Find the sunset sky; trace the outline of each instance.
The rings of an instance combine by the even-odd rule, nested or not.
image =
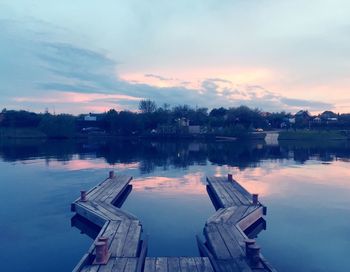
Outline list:
[[[67,112],[71,113],[100,112],[113,108],[135,110],[140,99],[154,99],[159,106],[165,103],[172,105],[185,104],[202,107],[234,107],[242,104],[268,111],[288,111],[295,112],[300,109],[307,109],[314,113],[329,109],[338,112],[350,112],[350,1],[346,0],[273,0],[231,0],[127,1],[99,1],[67,0],[53,1],[5,0],[0,2],[0,108],[23,109],[41,112],[48,108],[50,112]]]

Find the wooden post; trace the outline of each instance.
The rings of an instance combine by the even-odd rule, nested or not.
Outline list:
[[[254,245],[256,241],[253,239],[246,239],[244,240],[245,244],[246,255],[249,259],[251,255],[251,253],[249,249],[250,246]]]
[[[99,242],[101,242],[105,243],[105,253],[106,257],[108,254],[108,237],[100,236],[98,239]]]
[[[106,247],[107,247],[106,243],[101,241],[97,241],[96,243],[95,241],[96,257],[93,263],[94,264],[105,264],[107,263],[109,258],[108,253],[108,251],[106,251]]]
[[[255,244],[254,245],[250,245],[249,247],[249,251],[251,255],[250,256],[250,260],[253,266],[258,266],[260,262],[260,246],[259,246]]]
[[[265,206],[263,206],[263,215],[267,215],[267,207]]]
[[[228,181],[233,181],[233,177],[232,174],[228,174]]]
[[[86,202],[87,201],[86,196],[86,191],[85,190],[81,190],[80,193],[81,193],[80,197],[80,201],[82,202]]]
[[[252,196],[253,204],[256,205],[258,204],[258,194],[252,194]]]
[[[114,178],[114,171],[109,171],[109,177],[110,179]]]

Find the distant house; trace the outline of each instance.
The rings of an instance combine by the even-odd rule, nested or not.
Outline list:
[[[309,124],[312,119],[312,115],[306,110],[301,110],[297,112],[294,117],[295,117],[295,122],[298,126],[299,125],[305,126]]]
[[[319,124],[323,121],[322,120],[320,117],[315,117],[313,120],[314,123]]]
[[[176,119],[177,124],[181,127],[188,127],[189,125],[189,120],[186,118],[183,117],[181,118]]]
[[[295,124],[296,122],[296,118],[288,118],[288,122],[291,124]]]
[[[312,118],[312,115],[306,110],[302,110],[298,111],[295,115],[295,118],[298,119],[308,119],[308,120]]]
[[[84,116],[83,119],[84,121],[93,122],[97,121],[97,116],[90,113],[89,114]]]
[[[338,120],[338,115],[335,113],[331,111],[327,111],[323,112],[320,116],[321,119],[326,122],[337,122]]]

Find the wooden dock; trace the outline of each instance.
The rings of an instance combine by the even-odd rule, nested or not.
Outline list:
[[[206,239],[204,243],[197,237],[198,246],[202,257],[147,257],[147,237],[142,239],[142,227],[140,221],[133,215],[117,207],[118,202],[125,198],[125,193],[130,186],[131,177],[116,175],[111,171],[108,178],[87,192],[81,190],[81,197],[72,203],[71,209],[82,218],[101,228],[94,242],[72,272],[110,272],[114,271],[131,272],[149,272],[186,271],[205,272],[254,271],[275,271],[267,262],[260,253],[260,248],[256,245],[254,240],[248,239],[244,231],[254,225],[266,212],[266,208],[258,202],[257,195],[252,195],[231,178],[230,174],[228,178],[216,177],[207,178],[209,192],[218,209],[207,221],[203,232]],[[78,227],[83,227],[84,222],[75,220]]]
[[[189,272],[214,272],[211,264],[209,258],[203,257],[155,257],[151,258],[146,258],[144,272],[170,272],[174,271]]]
[[[141,240],[142,227],[139,220],[135,216],[120,209],[114,205],[123,195],[129,185],[132,178],[119,175],[114,175],[114,172],[110,172],[110,176],[104,181],[87,192],[82,191],[81,197],[73,203],[70,209],[101,228],[100,232],[92,245],[73,271],[76,272],[93,272],[102,271],[106,272],[113,271],[135,271],[139,266],[143,264],[145,256],[145,246],[147,243]],[[104,264],[93,264],[96,260],[96,247],[102,238],[107,240],[107,246],[109,254],[108,261]]]
[[[249,239],[244,231],[251,227],[263,217],[266,213],[266,207],[259,203],[257,195],[252,195],[233,179],[231,175],[227,177],[213,177],[207,178],[209,192],[213,194],[213,201],[217,201],[218,205],[218,211],[207,220],[204,230],[204,234],[207,242],[203,243],[198,237],[197,240],[202,255],[206,256],[210,259],[215,271],[275,271],[260,253],[260,247],[256,245],[255,240]]]

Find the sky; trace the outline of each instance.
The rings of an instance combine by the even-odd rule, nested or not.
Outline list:
[[[113,108],[117,110],[136,110],[141,99],[153,99],[159,107],[166,103],[172,106],[187,104],[193,107],[234,107],[245,105],[267,111],[283,111],[294,112],[303,109],[316,113],[328,110],[342,113],[350,111],[350,0],[220,0],[135,1],[107,0],[103,1],[69,0],[52,1],[42,0],[0,0],[0,108],[29,110],[39,112],[73,113],[103,112]]]

